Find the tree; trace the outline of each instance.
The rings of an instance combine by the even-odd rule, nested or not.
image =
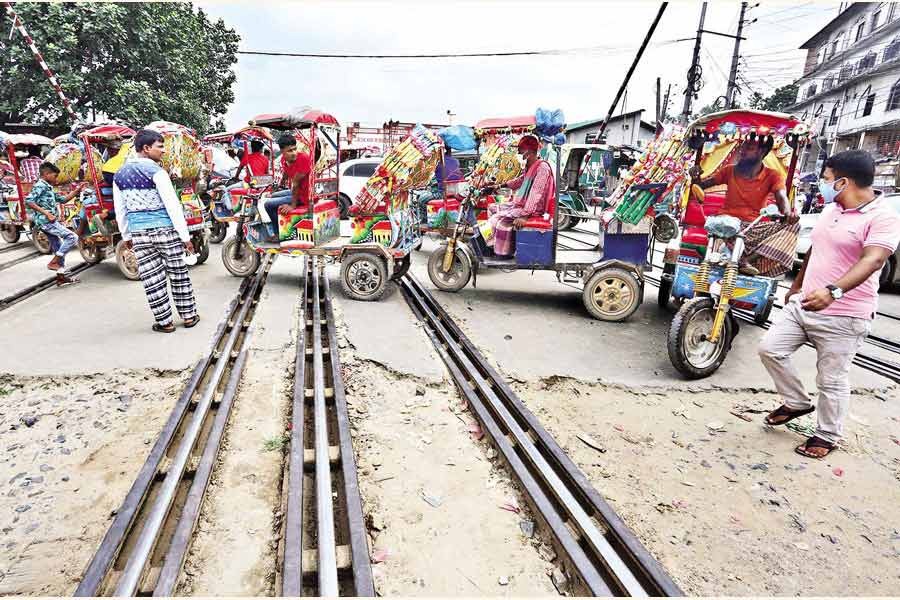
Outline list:
[[[795,104],[797,100],[798,86],[795,84],[789,84],[778,88],[770,96],[765,97],[758,92],[754,92],[750,99],[750,107],[756,109],[777,112],[787,112],[788,108]]]
[[[156,120],[173,121],[196,129],[201,133],[222,128],[222,117],[234,99],[232,88],[236,78],[233,68],[240,36],[220,19],[214,22],[189,3],[35,3],[16,3],[15,8],[48,64],[53,70],[79,119],[90,121],[94,115],[103,115],[137,126]],[[11,37],[0,36],[0,117],[6,122],[28,121],[38,124],[67,124],[68,117],[56,94],[21,36],[16,33]],[[1,18],[7,26],[10,20],[4,13]]]

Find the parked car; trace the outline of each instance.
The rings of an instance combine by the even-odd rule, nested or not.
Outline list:
[[[797,255],[795,259],[795,269],[800,268],[811,245],[811,233],[822,213],[811,213],[800,216],[800,228],[797,246]],[[900,270],[898,266],[900,262],[900,246],[885,264],[880,275],[880,285],[882,290],[898,283],[900,279]],[[884,200],[898,213],[900,213],[900,192],[884,195]]]
[[[359,159],[349,160],[340,164],[339,195],[341,220],[349,217],[348,210],[355,198],[365,185],[367,181],[374,173],[381,161],[382,157],[371,157]]]

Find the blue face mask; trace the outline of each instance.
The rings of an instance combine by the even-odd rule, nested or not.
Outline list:
[[[820,179],[819,186],[819,190],[823,197],[825,204],[833,203],[837,198],[839,194],[843,192],[846,187],[840,190],[836,190],[835,187],[837,180],[829,182]]]

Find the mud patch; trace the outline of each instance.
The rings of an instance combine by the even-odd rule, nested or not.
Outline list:
[[[157,437],[190,372],[118,371],[106,374],[65,377],[0,377],[0,488],[0,525],[3,535],[0,542],[0,594],[23,594],[49,596],[71,595]]]
[[[775,394],[748,391],[710,392],[636,392],[621,388],[554,378],[534,383],[517,383],[514,387],[525,402],[688,595],[884,595],[894,593],[900,583],[896,566],[900,557],[900,505],[895,501],[900,473],[900,406],[869,395],[854,394],[843,448],[822,461],[806,459],[792,452],[815,425],[811,417],[801,418],[793,429],[766,427],[761,418],[780,403]]]

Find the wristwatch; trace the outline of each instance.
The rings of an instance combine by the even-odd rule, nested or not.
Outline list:
[[[831,295],[834,300],[838,300],[842,298],[843,294],[843,290],[835,285],[827,285],[826,288],[830,291]]]

